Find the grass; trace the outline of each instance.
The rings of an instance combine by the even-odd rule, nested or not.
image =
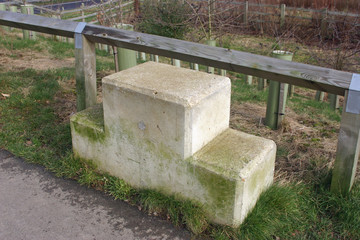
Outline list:
[[[32,49],[40,52],[42,49],[38,42],[27,39],[23,39],[20,37],[7,38],[4,36],[0,36],[0,46],[6,48],[4,49],[13,50]]]
[[[332,121],[340,122],[342,109],[336,110],[331,109],[328,102],[323,102],[317,101],[313,98],[303,95],[295,93],[293,97],[287,99],[288,107],[289,107],[299,114],[305,114],[311,118],[316,118],[320,116],[324,119],[328,119]],[[267,100],[268,96],[268,88],[264,91],[258,91],[256,85],[248,85],[245,80],[246,75],[242,74],[233,74],[232,79],[232,85],[233,89],[232,94],[232,101],[237,103],[250,102],[261,103],[265,104]],[[305,91],[310,92],[311,90],[302,89]]]
[[[300,114],[302,113],[306,113],[311,117],[313,118],[319,114],[330,120],[340,122],[341,118],[341,116],[342,108],[339,109],[334,111],[329,105],[329,103],[325,102],[316,101],[315,99],[311,99],[298,94],[294,94],[296,95],[289,101],[289,106],[296,112]]]
[[[198,237],[221,239],[360,239],[360,183],[356,183],[351,193],[345,197],[331,194],[329,190],[329,180],[332,173],[326,170],[319,177],[319,181],[307,182],[277,182],[262,194],[254,209],[248,216],[243,224],[237,229],[211,224],[198,206],[190,201],[182,201],[172,196],[165,196],[155,191],[134,189],[122,180],[104,173],[99,172],[92,163],[72,157],[70,128],[68,122],[61,119],[57,110],[58,98],[65,98],[69,92],[62,88],[58,82],[71,82],[74,77],[74,68],[62,68],[57,70],[39,71],[31,69],[15,72],[0,70],[0,92],[11,95],[0,99],[0,147],[8,150],[30,162],[42,165],[60,177],[75,179],[81,184],[101,190],[111,195],[116,199],[129,202],[150,213],[172,221],[174,225],[186,227]],[[307,97],[296,95],[289,101],[289,106],[295,111],[313,118],[309,122],[313,127],[321,129],[325,124],[320,120],[324,118],[332,118],[332,122],[341,119],[338,112],[330,112],[324,107],[325,103],[314,102]],[[256,87],[245,84],[244,75],[234,75],[232,101],[235,105],[246,102],[265,103],[267,96],[267,92],[257,92]],[[71,56],[72,50],[71,44],[63,44],[41,39],[40,43],[31,43],[27,46],[17,43],[16,37],[12,49],[25,49],[40,45],[44,49],[56,49],[61,50],[63,46],[66,51],[48,51],[52,56],[60,59]],[[97,72],[106,71],[113,68],[105,53],[97,59]],[[286,157],[290,150],[283,146],[279,146],[278,157]],[[0,47],[7,47],[10,41],[0,36]],[[317,168],[319,159],[313,159],[313,168]],[[318,138],[310,136],[311,142],[316,143]],[[321,134],[335,134],[326,132]]]

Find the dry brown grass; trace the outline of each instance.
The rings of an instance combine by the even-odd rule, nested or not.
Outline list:
[[[278,148],[278,152],[276,162],[276,177],[278,180],[295,181],[304,181],[306,182],[319,180],[320,175],[327,174],[329,169],[332,167],[336,152],[337,138],[337,131],[334,132],[333,129],[339,129],[339,123],[332,121],[325,121],[320,123],[315,120],[311,120],[308,116],[296,114],[295,112],[288,108],[286,117],[281,128],[275,131],[271,130],[263,124],[263,118],[266,112],[266,106],[253,103],[248,103],[240,104],[234,103],[231,108],[231,115],[230,126],[235,129],[259,136],[274,140]]]

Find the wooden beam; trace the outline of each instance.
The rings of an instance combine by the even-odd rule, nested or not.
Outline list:
[[[87,25],[82,33],[91,41],[98,42],[150,53],[167,57],[174,58],[189,62],[195,62],[206,66],[210,66],[254,76],[291,84],[317,90],[333,93],[340,95],[344,95],[345,89],[348,89],[351,80],[352,74],[336,70],[282,60],[269,57],[216,47],[207,46],[203,44],[189,42],[181,40],[167,38],[153,35],[110,28],[102,26]]]
[[[34,15],[30,15],[10,12],[4,11],[0,11],[0,25],[4,25],[17,28],[36,31],[36,32],[40,32],[67,37],[74,37],[74,30],[79,23],[75,22],[50,18]]]
[[[346,111],[347,104],[353,104],[348,101],[348,91],[345,96],[345,103],[342,115],[339,135],[338,136],[338,142],[335,162],[333,172],[332,174],[331,191],[335,193],[340,193],[344,195],[350,191],[354,181],[359,155],[360,143],[359,139],[360,135],[360,114],[352,113]],[[354,104],[358,104],[358,101]]]
[[[80,36],[82,43],[80,46],[75,48],[75,54],[76,82],[77,104],[77,112],[85,109],[96,104],[97,101],[96,96],[97,87],[96,89],[96,66],[95,43],[91,42],[84,36]]]
[[[264,56],[232,50],[216,47],[207,46],[203,44],[195,43],[136,32],[129,31],[101,26],[88,24],[83,31],[88,40],[115,46],[153,54],[214,67],[286,83],[340,95],[344,95],[346,89],[348,89],[353,74],[336,70],[282,60]],[[78,23],[70,21],[52,19],[39,16],[25,15],[0,11],[0,24],[25,29],[68,37],[73,37],[74,31]]]

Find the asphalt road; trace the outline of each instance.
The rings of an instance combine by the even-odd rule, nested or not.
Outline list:
[[[102,239],[106,240],[117,239],[191,239],[190,233],[183,229],[176,228],[166,221],[146,214],[122,201],[116,201],[103,193],[80,185],[75,181],[58,178],[39,166],[27,163],[23,159],[15,157],[7,151],[0,149],[0,240],[34,239],[38,240],[77,239]]]

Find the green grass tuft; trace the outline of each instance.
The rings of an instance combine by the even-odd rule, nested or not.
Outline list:
[[[235,80],[232,80],[232,89],[233,89],[231,97],[233,102],[241,103],[244,102],[266,102],[268,93],[268,91],[258,91],[256,85],[250,85],[245,82],[245,77],[246,75],[241,74],[237,74]]]
[[[329,103],[325,102],[316,101],[315,99],[310,99],[306,97],[296,94],[295,94],[293,98],[291,98],[288,102],[288,106],[290,106],[296,113],[301,114],[305,113],[311,117],[314,118],[315,116],[322,115],[326,118],[330,120],[340,122],[341,118],[341,113],[342,109],[336,110],[334,111],[329,105]]]
[[[31,49],[39,52],[42,51],[42,48],[37,41],[32,40],[28,39],[22,39],[21,37],[13,36],[10,37],[0,36],[0,46],[5,48],[9,50],[14,50]]]
[[[195,234],[199,234],[206,230],[208,226],[208,221],[204,213],[198,206],[187,200],[183,201],[178,200],[173,196],[166,196],[160,193],[153,190],[140,190],[138,198],[140,203],[147,211],[154,212],[157,214],[164,215],[169,219],[177,226],[184,225]]]

